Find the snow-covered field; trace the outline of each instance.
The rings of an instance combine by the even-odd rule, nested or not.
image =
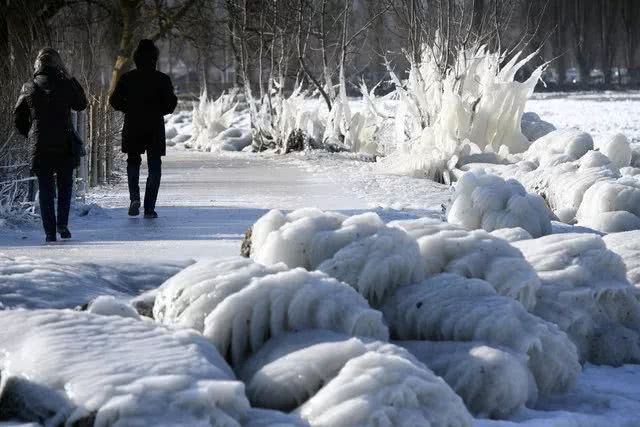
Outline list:
[[[453,201],[459,205],[481,202],[433,181],[383,173],[377,165],[356,154],[312,152],[284,155],[184,149],[185,136],[165,159],[157,222],[126,217],[126,184],[96,190],[71,219],[72,240],[44,246],[38,223],[0,228],[0,307],[44,310],[0,310],[0,425],[16,419],[41,425],[90,421],[95,425],[153,425],[334,426],[640,426],[640,364],[640,339],[640,313],[636,293],[640,232],[615,233],[602,239],[595,234],[543,234],[590,230],[543,219],[544,201],[520,187],[492,178],[495,205],[477,205],[485,230],[506,227],[521,214],[536,212],[531,229],[490,233],[466,222],[470,217],[443,209]],[[621,94],[535,95],[526,108],[560,128],[575,126],[593,135],[596,147],[620,131],[633,141],[640,139],[640,93]],[[250,245],[251,259],[237,258],[245,230],[255,223]],[[174,121],[177,136],[194,131],[186,114]],[[464,181],[470,193],[484,182]],[[84,305],[88,313],[60,310]],[[138,316],[132,305],[153,318]],[[246,116],[233,123],[247,127]],[[516,208],[520,196],[528,203]],[[450,225],[438,222],[448,216]]]

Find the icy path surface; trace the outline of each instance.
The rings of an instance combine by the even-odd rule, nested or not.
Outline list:
[[[163,160],[163,174],[157,209],[160,217],[156,220],[145,220],[141,217],[127,217],[128,198],[126,180],[113,188],[103,188],[91,196],[90,201],[102,207],[91,211],[87,217],[72,216],[69,223],[74,239],[43,246],[43,232],[38,224],[18,230],[0,230],[0,252],[10,256],[26,255],[32,257],[71,258],[75,261],[106,263],[113,261],[134,262],[141,259],[152,261],[195,259],[238,255],[243,232],[270,208],[289,209],[313,206],[323,209],[355,211],[366,209],[366,203],[325,175],[306,170],[289,161],[279,161],[275,158],[244,153],[222,154],[206,153],[173,149]],[[140,180],[143,192],[145,176]]]

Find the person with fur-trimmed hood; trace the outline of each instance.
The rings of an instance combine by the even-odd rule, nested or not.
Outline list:
[[[169,76],[156,70],[159,52],[152,40],[142,39],[134,53],[135,69],[123,74],[120,78],[109,100],[113,108],[124,113],[124,126],[122,132],[122,151],[127,154],[127,173],[130,198],[129,216],[139,216],[140,202],[139,178],[142,154],[147,152],[148,174],[144,198],[144,218],[157,218],[155,207],[161,179],[161,157],[166,154],[166,142],[163,116],[174,111],[177,104],[177,99]]]
[[[71,110],[80,111],[87,107],[87,101],[84,91],[78,81],[69,74],[58,52],[52,48],[44,48],[37,55],[34,66],[34,74],[32,80],[24,84],[14,110],[15,125],[20,134],[28,138],[33,147],[32,170],[37,177],[39,185],[39,200],[41,217],[46,236],[46,242],[56,242],[56,230],[64,240],[72,237],[68,225],[73,182],[73,172],[78,162],[84,148],[77,148],[83,143],[78,141],[71,123]],[[57,213],[54,205],[57,193]]]

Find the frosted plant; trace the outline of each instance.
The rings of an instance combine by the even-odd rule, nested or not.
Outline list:
[[[238,367],[248,356],[257,351],[271,337],[275,337],[289,331],[312,329],[325,329],[352,335],[364,336],[384,340],[388,340],[388,331],[382,320],[381,313],[370,308],[366,301],[348,286],[319,272],[308,272],[299,268],[290,271],[274,274],[252,280],[248,286],[224,299],[205,319],[204,336],[212,342],[234,367]]]
[[[427,218],[422,219],[390,222],[389,226],[401,228],[417,240],[427,277],[444,272],[454,273],[464,277],[482,279],[492,285],[499,294],[516,299],[530,311],[536,305],[536,294],[540,286],[540,280],[535,271],[524,258],[521,253],[506,241],[482,230],[468,231],[454,225]]]
[[[435,374],[443,378],[464,401],[467,407],[476,416],[502,419],[507,417],[528,404],[534,404],[537,398],[537,387],[534,379],[527,366],[525,356],[508,350],[488,346],[478,342],[428,341],[395,341],[394,343],[407,349],[419,360],[433,370]]]
[[[236,131],[229,131],[236,117],[236,109],[238,104],[235,100],[236,92],[223,93],[215,100],[209,98],[205,89],[201,95],[198,103],[194,103],[192,115],[193,119],[193,133],[191,139],[186,142],[186,146],[205,151],[223,150],[238,151],[242,149],[250,143],[249,139]]]
[[[521,241],[513,243],[536,270],[542,282],[534,313],[539,316],[558,325],[576,343],[582,359],[590,362],[617,365],[625,363],[637,363],[640,359],[640,304],[637,299],[636,289],[627,282],[625,264],[619,256],[607,248],[602,238],[593,234],[574,234],[569,233],[546,236],[538,239]]]
[[[626,267],[626,275],[629,282],[637,288],[640,287],[640,231],[636,230],[634,231],[616,233],[612,233],[604,236],[603,239],[608,249],[621,257]]]
[[[0,360],[3,384],[3,400],[13,402],[2,411],[18,410],[25,419],[37,419],[45,425],[92,425],[98,427],[125,425],[209,425],[239,427],[249,407],[242,382],[236,381],[231,370],[215,349],[200,336],[184,331],[172,331],[153,323],[113,316],[101,316],[80,312],[57,310],[0,310],[0,340],[3,356]],[[3,416],[12,418],[12,414],[3,412]]]
[[[398,355],[370,351],[349,361],[331,381],[296,411],[298,415],[309,422],[311,426],[344,427],[359,426],[424,425],[444,427],[460,427],[471,426],[472,419],[460,398],[438,377],[419,363]]]
[[[422,61],[419,65],[409,58],[411,68],[406,82],[402,82],[396,74],[390,70],[391,79],[395,84],[399,103],[396,113],[396,139],[399,143],[398,147],[382,164],[383,169],[390,172],[418,176],[450,184],[453,179],[452,173],[461,158],[483,151],[504,154],[523,152],[529,144],[520,127],[525,105],[542,73],[544,67],[539,67],[525,83],[514,81],[515,74],[532,58],[534,53],[519,61],[519,53],[501,68],[500,64],[503,58],[500,54],[488,52],[484,46],[460,52],[453,66],[444,73],[438,65],[438,49],[424,46],[422,54]]]
[[[498,176],[488,174],[481,170],[464,174],[456,184],[454,195],[447,213],[447,219],[450,223],[459,225],[470,230],[481,228],[490,232],[498,229],[519,227],[525,230],[533,237],[538,237],[551,233],[551,220],[552,214],[546,206],[543,198],[537,194],[527,193],[523,186],[516,180],[510,179],[506,181]]]
[[[566,391],[572,387],[580,370],[576,347],[562,331],[555,325],[528,313],[521,304],[509,298],[498,295],[490,284],[478,279],[468,279],[452,274],[441,274],[416,285],[402,287],[381,307],[393,338],[403,340],[482,341],[495,346],[502,346],[528,356],[528,366],[534,376],[540,394],[545,396],[554,393]]]
[[[165,282],[158,291],[153,308],[154,320],[168,324],[173,324],[194,329],[200,332],[204,331],[204,321],[207,315],[214,309],[227,297],[247,286],[255,278],[285,270],[283,266],[266,267],[247,259],[237,257],[219,260],[200,261],[178,273]]]

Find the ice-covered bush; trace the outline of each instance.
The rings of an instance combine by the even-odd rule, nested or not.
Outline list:
[[[392,221],[389,226],[402,228],[411,236],[417,240],[427,276],[431,276],[445,272],[454,273],[464,277],[481,279],[491,284],[499,294],[513,298],[521,303],[529,310],[535,306],[537,289],[541,285],[536,273],[519,251],[506,241],[483,230],[468,231],[452,224],[431,219],[424,218],[416,220]]]
[[[527,193],[523,186],[514,179],[505,180],[497,176],[488,174],[483,171],[465,173],[456,184],[452,202],[447,214],[447,218],[450,223],[459,225],[467,229],[472,230],[481,228],[490,232],[497,229],[521,227],[534,237],[551,234],[551,213],[547,208],[542,197],[536,194]]]
[[[505,418],[522,408],[528,403],[534,403],[537,398],[537,387],[534,379],[527,366],[525,356],[508,350],[488,346],[482,343],[474,342],[430,341],[395,341],[394,343],[405,348],[447,382],[462,399],[473,414],[482,417]]]
[[[521,131],[521,121],[526,103],[542,73],[542,67],[535,70],[525,83],[514,81],[515,74],[530,60],[533,54],[519,61],[518,54],[500,68],[503,58],[500,54],[488,52],[484,47],[460,52],[453,66],[443,72],[437,58],[441,57],[436,48],[424,47],[420,64],[410,61],[411,67],[407,81],[403,82],[391,71],[391,76],[396,85],[397,97],[399,104],[396,113],[396,138],[399,143],[397,150],[389,155],[382,163],[384,170],[394,173],[407,174],[449,183],[453,180],[452,172],[460,159],[468,155],[485,151],[503,154],[523,152],[530,144]]]
[[[236,381],[230,369],[213,346],[194,333],[168,330],[152,323],[112,316],[101,316],[80,312],[53,310],[6,310],[0,312],[0,368],[3,385],[3,402],[13,403],[2,408],[3,417],[39,422],[45,425],[90,425],[98,427],[133,425],[209,425],[239,427],[249,407],[242,383]]]
[[[240,151],[251,143],[250,135],[245,131],[238,129],[230,129],[235,120],[237,103],[235,99],[235,92],[221,94],[217,99],[209,99],[206,91],[201,94],[199,102],[194,104],[192,115],[193,119],[193,133],[191,139],[184,145],[203,151],[223,150],[228,151]]]
[[[440,274],[420,284],[400,288],[387,300],[382,308],[393,338],[404,340],[482,341],[492,345],[505,347],[529,357],[528,366],[534,377],[541,395],[565,391],[572,387],[580,370],[576,347],[562,331],[555,325],[528,313],[522,305],[512,299],[498,295],[490,284],[478,279],[467,279],[454,274]]]
[[[268,339],[290,331],[313,329],[326,329],[353,335],[366,336],[384,340],[388,338],[387,328],[382,321],[381,313],[370,308],[366,301],[348,286],[320,272],[308,272],[302,269],[279,271],[263,267],[243,258],[236,258],[192,266],[164,284],[160,290],[154,308],[154,318],[168,324],[180,324],[193,327],[201,331],[236,368],[249,356],[259,350]]]
[[[419,425],[463,427],[471,425],[472,419],[460,398],[443,381],[423,366],[401,356],[371,351],[349,360],[335,377],[295,412],[314,426],[339,427],[366,426]]]
[[[524,255],[527,260],[536,270],[542,282],[534,314],[554,323],[569,335],[578,348],[581,358],[590,362],[617,365],[624,363],[637,363],[640,359],[640,306],[635,288],[627,282],[625,265],[620,256],[608,250],[602,238],[593,234],[567,234],[548,235],[538,239],[517,241],[513,243]]]
[[[626,268],[626,274],[627,278],[632,285],[636,287],[640,287],[640,231],[636,230],[634,231],[607,234],[603,239],[608,249],[620,256],[625,264]]]
[[[482,230],[468,231],[451,224],[429,219],[391,222],[387,228],[376,214],[370,213],[349,217],[336,213],[310,209],[301,209],[286,215],[279,211],[271,211],[259,219],[253,227],[251,245],[251,257],[264,265],[274,265],[282,261],[290,267],[303,267],[310,270],[318,269],[352,286],[376,306],[398,286],[420,282],[424,277],[444,272],[452,272],[467,277],[481,278],[491,283],[500,293],[517,299],[530,309],[535,303],[535,294],[540,280],[520,253],[507,242]]]

